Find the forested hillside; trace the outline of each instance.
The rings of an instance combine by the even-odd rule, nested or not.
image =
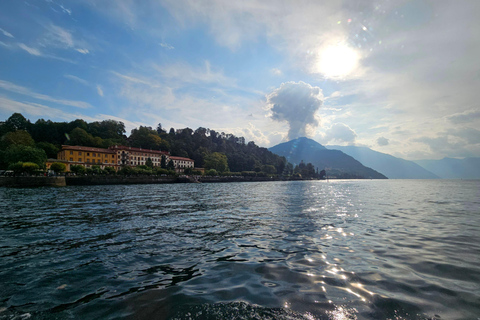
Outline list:
[[[188,157],[194,160],[196,167],[203,167],[206,160],[221,154],[227,156],[228,166],[227,171],[235,172],[254,171],[275,174],[283,173],[287,163],[285,158],[274,154],[265,148],[258,147],[253,141],[246,143],[244,138],[204,128],[193,130],[189,128],[164,130],[160,124],[155,129],[148,127],[134,128],[127,137],[125,126],[122,122],[111,120],[98,121],[89,123],[80,119],[69,122],[54,122],[50,120],[39,119],[34,124],[18,113],[15,113],[4,122],[0,123],[0,168],[5,169],[9,164],[19,161],[35,161],[25,158],[32,157],[38,158],[37,162],[44,162],[47,158],[55,158],[62,145],[76,145],[105,148],[114,145],[123,145],[157,150],[168,151],[174,156]]]

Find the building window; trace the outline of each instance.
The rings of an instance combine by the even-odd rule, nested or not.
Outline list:
[[[79,152],[79,155],[82,155],[82,152]]]
[[[78,161],[81,162],[82,160],[82,158],[79,158]]]
[[[70,151],[70,155],[73,155],[73,151]]]
[[[70,157],[70,161],[73,161],[73,157]]]
[[[87,156],[90,156],[90,153],[87,153]]]
[[[96,157],[96,154],[94,153],[91,155],[94,157]]]

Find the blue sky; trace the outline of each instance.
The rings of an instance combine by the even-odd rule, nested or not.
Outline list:
[[[125,123],[128,131],[141,125],[196,129],[201,126],[245,137],[261,146],[269,147],[299,136],[308,136],[323,144],[357,144],[407,159],[438,159],[446,156],[453,157],[480,156],[480,110],[477,93],[480,83],[480,21],[480,1],[280,1],[98,0],[66,1],[52,0],[0,1],[0,119],[6,119],[14,112],[19,112],[32,121],[42,118],[57,121],[116,119]]]

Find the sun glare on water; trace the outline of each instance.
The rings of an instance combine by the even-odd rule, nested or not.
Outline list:
[[[317,63],[317,72],[321,73],[328,78],[342,78],[347,76],[352,73],[355,69],[357,65],[359,57],[355,50],[345,45],[333,45],[325,48],[319,55],[319,59]]]

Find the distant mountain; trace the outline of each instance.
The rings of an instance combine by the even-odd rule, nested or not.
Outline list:
[[[414,161],[418,164],[424,168],[432,172],[442,178],[447,179],[480,179],[480,158],[475,158],[471,158],[459,159],[450,158],[446,158],[439,160],[420,160]]]
[[[305,163],[311,163],[320,170],[326,169],[328,176],[335,176],[341,178],[351,178],[386,179],[384,175],[370,168],[366,167],[350,156],[338,150],[330,150],[311,139],[305,138],[298,138],[269,148],[270,151],[278,155],[283,156],[290,162],[297,165],[302,161]]]
[[[413,161],[410,161],[399,158],[383,153],[372,150],[366,147],[350,146],[340,146],[332,145],[326,147],[329,149],[334,149],[339,150],[351,156],[362,163],[362,164],[371,168],[385,175],[390,179],[437,179],[440,177],[425,169]]]

